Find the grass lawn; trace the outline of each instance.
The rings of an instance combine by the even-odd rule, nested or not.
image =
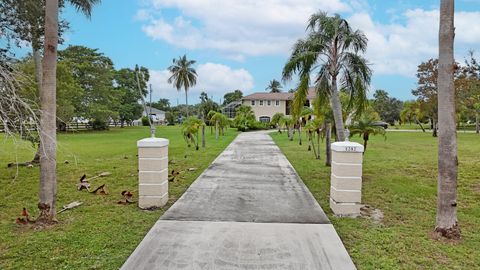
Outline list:
[[[389,126],[388,129],[395,130],[393,129],[406,130],[421,130],[421,128],[418,124],[410,123],[406,123],[401,125],[398,124],[394,126]],[[460,123],[460,126],[456,127],[459,132],[470,131],[475,131],[475,124],[470,124]],[[432,131],[430,128],[430,124],[426,123],[427,124],[422,124],[422,125],[426,131],[426,133],[430,133],[430,135]]]
[[[232,129],[217,141],[207,128],[207,147],[198,151],[186,146],[179,127],[158,127],[156,136],[170,139],[169,157],[174,163],[170,165],[170,170],[183,171],[175,182],[169,182],[170,201],[167,207],[153,211],[144,211],[139,209],[136,204],[126,205],[118,205],[121,190],[132,190],[137,201],[137,155],[136,141],[149,135],[149,129],[140,126],[101,132],[84,132],[59,135],[58,166],[58,187],[57,204],[59,208],[77,199],[85,203],[81,206],[58,215],[59,224],[51,228],[36,230],[30,227],[15,224],[15,220],[20,214],[23,207],[27,208],[34,217],[37,213],[39,168],[19,167],[16,180],[17,167],[7,169],[7,164],[16,160],[23,161],[31,160],[34,152],[27,143],[19,142],[16,148],[10,139],[0,142],[0,182],[2,187],[0,192],[0,269],[118,269],[161,215],[188,187],[198,176],[233,139],[238,133]],[[110,195],[94,195],[76,190],[76,184],[84,173],[89,177],[105,171],[112,172],[111,176],[90,181],[93,188],[105,183]],[[70,164],[64,164],[65,159]],[[187,170],[195,167],[194,171]]]
[[[334,217],[329,207],[330,168],[324,166],[324,146],[322,146],[322,160],[315,160],[313,153],[307,152],[307,145],[299,146],[297,141],[288,141],[286,134],[273,133],[272,137],[286,155],[317,200],[328,215],[337,230],[354,262],[359,269],[480,269],[480,136],[473,134],[459,134],[459,165],[458,202],[458,216],[463,238],[457,243],[448,243],[432,239],[431,234],[435,223],[437,176],[437,152],[436,139],[429,133],[392,132],[387,134],[386,141],[381,137],[371,138],[364,160],[363,192],[362,197],[363,203],[383,211],[384,217],[382,224],[376,224],[365,218],[350,219]]]

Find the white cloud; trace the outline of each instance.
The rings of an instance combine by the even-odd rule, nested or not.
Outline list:
[[[305,33],[305,24],[310,15],[320,9],[333,13],[351,10],[350,6],[339,0],[289,0],[267,1],[247,0],[241,1],[229,0],[152,0],[152,9],[159,10],[174,8],[180,10],[182,15],[177,17],[174,21],[167,21],[163,18],[153,19],[143,26],[143,31],[153,39],[165,41],[175,46],[191,49],[210,49],[218,51],[230,59],[236,59],[241,61],[247,56],[286,54],[288,53],[294,41]],[[190,20],[196,21],[194,25]]]
[[[254,80],[252,75],[245,69],[233,69],[226,65],[214,63],[205,63],[197,66],[196,69],[198,76],[196,86],[189,90],[189,103],[194,104],[198,102],[198,97],[201,92],[204,91],[210,96],[214,97],[217,102],[220,97],[221,99],[226,92],[236,89],[239,89],[243,91],[251,91],[254,86]],[[184,104],[184,89],[178,94],[176,89],[170,84],[167,81],[170,76],[169,70],[150,70],[150,82],[154,90],[153,96],[155,100],[162,98],[167,98],[173,101],[180,97],[180,104]]]
[[[438,10],[412,9],[404,11],[397,9],[386,10],[391,22],[377,22],[374,17],[375,11],[370,8],[367,0],[270,0],[266,1],[250,0],[239,1],[235,0],[150,0],[149,14],[156,14],[146,21],[142,29],[152,39],[163,41],[180,48],[192,49],[211,50],[227,59],[242,62],[250,56],[278,55],[284,58],[288,55],[292,46],[297,39],[305,36],[306,21],[311,14],[319,10],[324,10],[330,13],[343,12],[353,26],[364,31],[369,39],[367,57],[373,65],[375,74],[403,75],[413,78],[419,63],[438,55],[438,26],[439,14]],[[469,49],[480,50],[480,12],[456,12],[456,52],[460,62]],[[162,10],[178,9],[180,15],[173,19],[168,19],[159,15]]]
[[[364,31],[369,40],[367,57],[372,64],[376,74],[391,74],[402,75],[411,77],[415,76],[417,66],[423,61],[437,57],[438,53],[438,42],[439,10],[428,10],[416,9],[414,10],[408,10],[399,17],[396,15],[403,23],[398,22],[390,24],[383,24],[373,21],[369,14],[363,13],[353,14],[349,19],[350,23],[355,27]],[[480,26],[475,22],[480,21],[480,12],[458,12],[456,15],[456,44],[457,60],[461,60],[465,56],[468,49],[473,48],[479,49],[480,39]]]
[[[139,9],[136,14],[135,13],[134,19],[140,21],[147,21],[153,19],[153,18],[149,11],[145,9]]]

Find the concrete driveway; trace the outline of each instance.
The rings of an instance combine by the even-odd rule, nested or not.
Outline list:
[[[125,263],[122,269],[356,269],[336,232],[321,208],[301,180],[291,165],[266,132],[249,132],[240,134],[214,162],[198,178],[183,195],[159,220]]]

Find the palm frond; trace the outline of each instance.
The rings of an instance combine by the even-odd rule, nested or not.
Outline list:
[[[78,11],[82,12],[86,17],[91,18],[91,13],[93,9],[93,7],[101,2],[101,0],[69,0],[69,1],[72,5]]]

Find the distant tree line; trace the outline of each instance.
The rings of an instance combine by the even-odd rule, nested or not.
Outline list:
[[[373,98],[370,103],[374,109],[379,115],[380,119],[392,125],[409,123],[418,125],[424,132],[427,127],[432,130],[432,135],[436,137],[438,128],[438,87],[437,83],[438,79],[438,59],[429,59],[418,66],[416,77],[417,77],[417,87],[411,91],[416,98],[415,100],[402,101],[390,96],[385,90],[376,90]],[[463,64],[456,62],[454,69],[454,75],[456,102],[456,115],[458,128],[461,124],[474,126],[477,133],[480,133],[480,66],[473,52],[470,52]]]
[[[82,46],[70,46],[58,53],[57,74],[57,129],[61,131],[66,130],[67,124],[72,121],[88,121],[92,128],[96,130],[108,129],[110,121],[117,122],[120,126],[129,125],[135,120],[141,117],[143,108],[140,104],[141,96],[147,94],[147,83],[149,79],[149,71],[146,67],[123,68],[116,70],[111,59],[98,50]],[[31,54],[17,61],[18,68],[23,73],[19,79],[23,81],[22,95],[35,104],[39,103],[37,82],[35,78],[35,62]],[[138,89],[136,71],[139,75],[140,89]]]

